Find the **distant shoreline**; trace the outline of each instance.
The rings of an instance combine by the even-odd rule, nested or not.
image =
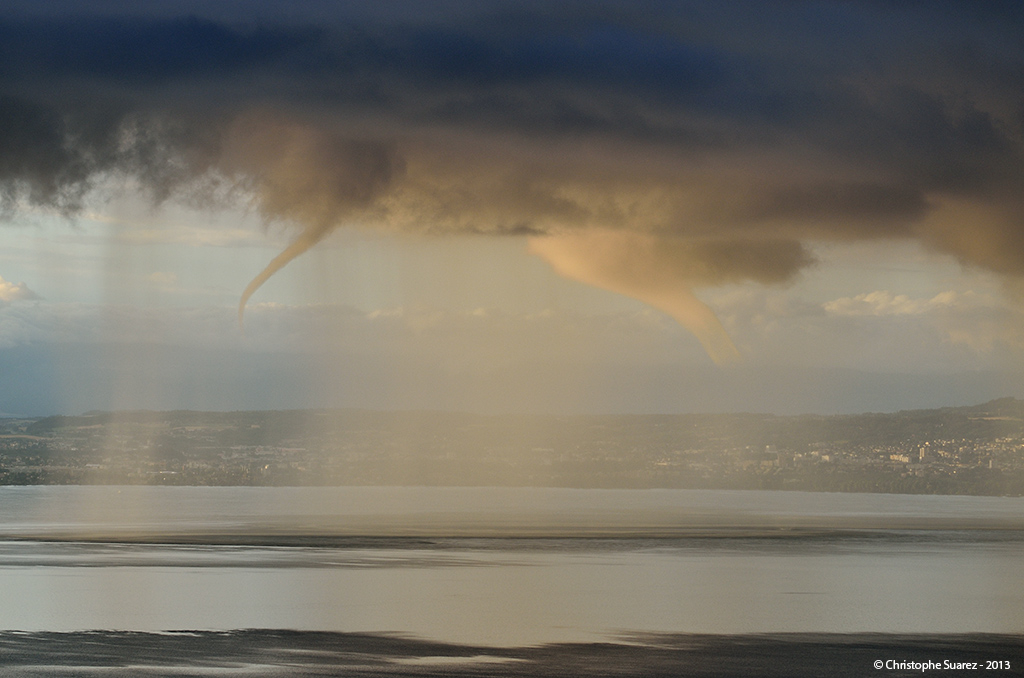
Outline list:
[[[974,406],[877,414],[785,417],[753,414],[691,415],[483,415],[453,412],[341,410],[304,410],[248,412],[127,411],[0,421],[0,485],[94,485],[276,487],[420,486],[755,490],[889,494],[1024,496],[1024,402],[1008,398]]]

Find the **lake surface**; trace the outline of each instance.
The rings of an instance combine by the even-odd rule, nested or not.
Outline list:
[[[1024,633],[1024,499],[1011,498],[655,490],[635,491],[484,488],[296,488],[0,487],[0,629],[22,631],[229,629],[256,628],[397,633],[445,642],[508,646],[605,639],[644,633]]]

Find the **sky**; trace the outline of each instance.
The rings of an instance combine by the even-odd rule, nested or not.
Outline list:
[[[31,416],[113,409],[278,409],[334,407],[561,413],[701,412],[836,413],[963,405],[1024,393],[1024,12],[1018,2],[800,2],[379,2],[11,2],[0,7],[0,414]]]

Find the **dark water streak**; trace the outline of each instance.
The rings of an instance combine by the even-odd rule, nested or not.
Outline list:
[[[744,635],[650,634],[621,638],[615,642],[554,644],[511,648],[434,642],[396,635],[254,629],[225,632],[185,631],[162,633],[119,632],[37,633],[0,632],[0,667],[4,676],[15,678],[34,676],[205,676],[221,672],[244,678],[298,676],[502,676],[506,677],[621,676],[684,676],[725,678],[731,676],[863,676],[875,673],[874,661],[927,662],[1009,662],[1011,669],[980,671],[986,675],[1018,675],[1024,666],[1024,636],[991,634],[930,635],[858,634],[768,634]],[[922,675],[921,670],[883,670],[876,673],[892,676]],[[942,675],[963,675],[956,671],[937,671]]]
[[[635,550],[653,548],[705,548],[725,545],[763,550],[774,545],[789,546],[820,544],[903,544],[1002,543],[1024,542],[1024,529],[991,527],[968,529],[939,528],[915,529],[811,529],[789,528],[761,529],[744,528],[728,529],[678,529],[669,534],[638,530],[580,536],[545,535],[457,536],[402,536],[307,534],[286,534],[251,532],[167,533],[110,535],[66,534],[24,532],[0,537],[0,542],[21,543],[54,543],[208,546],[292,547],[345,549],[390,549],[541,551],[553,550],[598,551]]]

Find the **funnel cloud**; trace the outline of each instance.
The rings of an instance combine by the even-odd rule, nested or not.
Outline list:
[[[340,227],[432,235],[528,236],[531,249],[562,275],[641,300],[669,314],[696,335],[716,363],[732,362],[738,354],[721,323],[693,290],[731,283],[786,284],[813,262],[808,249],[818,242],[911,241],[1002,277],[1010,289],[1024,276],[1024,21],[1018,3],[880,3],[851,1],[826,4],[781,2],[679,3],[446,3],[426,13],[414,3],[372,8],[299,3],[286,15],[262,4],[246,10],[215,0],[183,18],[164,2],[122,14],[73,5],[11,7],[0,13],[0,205],[8,213],[41,206],[70,215],[118,191],[142,191],[155,205],[171,199],[201,206],[247,205],[267,220],[294,228],[293,241],[244,287],[238,313],[269,277]]]
[[[545,260],[560,274],[568,278],[632,297],[668,314],[695,335],[715,363],[727,364],[739,361],[739,353],[721,323],[709,307],[697,299],[692,290],[694,285],[712,285],[749,279],[761,282],[780,282],[792,277],[808,260],[799,242],[744,243],[691,242],[623,231],[587,231],[531,238],[529,244],[531,251]]]

